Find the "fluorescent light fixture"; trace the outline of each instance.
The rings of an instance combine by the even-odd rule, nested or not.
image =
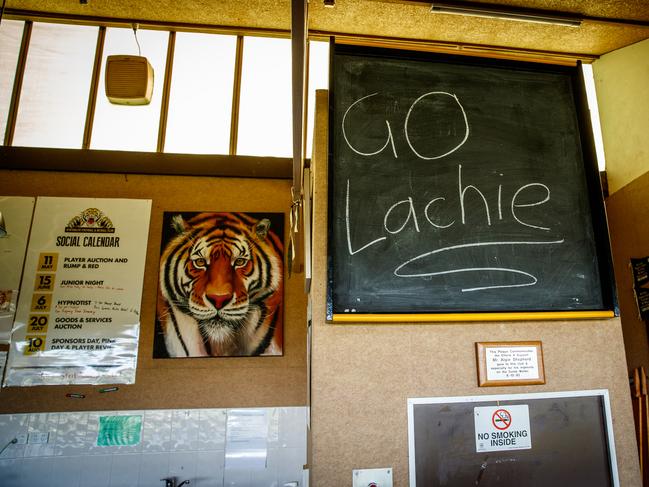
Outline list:
[[[431,12],[438,13],[461,15],[528,22],[577,27],[581,25],[582,20],[578,17],[557,13],[547,13],[537,10],[519,9],[510,7],[498,6],[488,4],[470,3],[453,3],[433,2],[431,8]]]

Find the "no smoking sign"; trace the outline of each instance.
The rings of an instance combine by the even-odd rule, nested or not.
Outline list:
[[[508,429],[511,424],[511,415],[508,410],[504,409],[498,409],[493,413],[492,418],[492,423],[495,428],[499,430],[504,430]]]
[[[476,452],[503,451],[525,449],[531,449],[531,436],[528,405],[511,405],[507,406],[498,406],[476,407],[474,409]]]

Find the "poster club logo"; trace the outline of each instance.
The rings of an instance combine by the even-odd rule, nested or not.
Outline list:
[[[96,208],[87,208],[79,214],[71,219],[65,228],[65,233],[115,233],[115,229],[112,222],[103,212]]]

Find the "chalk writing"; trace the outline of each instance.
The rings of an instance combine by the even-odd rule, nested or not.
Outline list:
[[[406,116],[404,126],[405,137],[409,147],[418,158],[425,160],[441,159],[458,150],[468,139],[470,132],[466,111],[456,95],[441,91],[432,91],[419,96],[411,105]],[[424,156],[414,148],[408,132],[411,113],[422,99],[432,96],[450,97],[454,101],[461,112],[465,126],[465,132],[461,141],[450,150],[436,156]],[[502,273],[518,275],[527,278],[522,282],[505,284],[462,287],[461,292],[469,292],[503,288],[533,286],[539,281],[532,273],[511,267],[475,266],[433,271],[419,270],[415,272],[406,271],[414,264],[421,266],[423,260],[440,253],[481,246],[560,245],[565,239],[557,239],[549,241],[528,241],[510,240],[469,243],[449,246],[432,250],[413,257],[398,265],[394,270],[394,276],[401,278],[428,277],[462,273]],[[351,181],[347,178],[345,198],[345,222],[347,242],[349,254],[353,256],[387,240],[389,236],[395,236],[408,228],[420,234],[421,230],[415,195],[408,196],[393,203],[384,213],[382,226],[387,235],[379,235],[355,248],[352,242],[353,224],[363,225],[369,222],[354,222],[350,211]],[[462,225],[468,225],[466,200],[471,197],[477,198],[484,210],[486,226],[492,226],[492,210],[484,193],[477,185],[463,182],[463,165],[457,164],[457,206],[456,210],[446,196],[436,196],[426,202],[423,211],[424,218],[435,230],[440,231],[451,227],[460,221]],[[549,202],[551,197],[550,188],[545,184],[538,182],[529,182],[517,187],[508,203],[512,220],[521,226],[549,232],[550,227],[530,222],[524,219],[523,209],[539,206]],[[344,139],[350,149],[360,156],[369,157],[378,155],[390,144],[396,159],[397,153],[390,124],[386,119],[387,137],[385,144],[379,149],[373,152],[362,152],[351,145],[345,125],[349,111],[358,104],[378,94],[374,93],[354,101],[346,110],[342,120],[342,131]],[[503,182],[497,185],[497,219],[502,221],[505,217],[503,211]],[[439,213],[441,207],[447,209],[446,218],[440,221],[440,216],[433,218],[430,211],[434,205]],[[521,202],[526,193],[541,194],[530,202]],[[459,209],[458,218],[447,217]],[[503,178],[504,174],[500,173],[498,177]]]

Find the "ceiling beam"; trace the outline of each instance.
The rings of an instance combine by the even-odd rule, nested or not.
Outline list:
[[[575,65],[578,61],[590,63],[601,57],[593,54],[562,52],[498,46],[494,45],[476,44],[404,38],[397,37],[354,34],[313,30],[309,30],[309,38],[319,40],[326,40],[331,37],[335,38],[336,42],[372,47],[381,47],[385,48],[435,52],[516,60],[568,65]]]
[[[293,177],[292,200],[294,204],[300,201],[302,188],[304,130],[303,129],[304,118],[306,74],[305,75],[308,22],[307,0],[291,0],[291,34],[292,56],[292,111],[293,163]]]

